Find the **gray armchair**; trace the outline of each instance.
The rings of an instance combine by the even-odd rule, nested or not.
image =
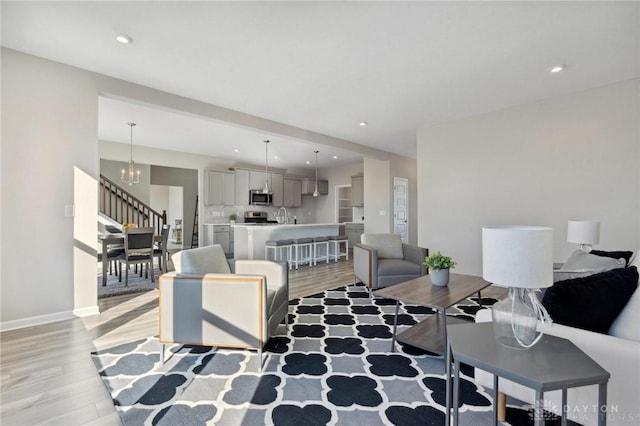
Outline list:
[[[276,262],[260,260],[237,260],[229,267],[220,244],[178,252],[171,256],[177,271],[161,275],[159,282],[159,317],[159,340],[163,345],[163,360],[164,356],[164,344],[173,343],[222,347],[255,349],[258,353],[258,361],[261,370],[263,348],[288,313],[288,270],[285,262]]]
[[[428,253],[428,249],[403,243],[399,234],[361,234],[361,243],[355,244],[353,248],[354,278],[361,281],[370,290],[377,289],[416,278],[427,273],[427,269],[423,262]]]

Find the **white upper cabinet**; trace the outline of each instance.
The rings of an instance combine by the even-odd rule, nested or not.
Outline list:
[[[249,170],[243,169],[235,169],[235,193],[236,205],[242,206],[249,205],[250,178],[250,174]]]
[[[283,205],[286,207],[299,207],[302,205],[301,188],[301,181],[296,179],[284,178],[283,181],[283,190],[284,194]]]
[[[249,170],[250,180],[250,189],[255,190],[260,190],[264,188],[265,182],[267,179],[267,174],[263,171]],[[269,181],[269,187],[271,184]]]
[[[232,172],[208,170],[205,173],[205,205],[219,205],[230,206],[235,205],[235,176]]]
[[[271,179],[272,201],[272,205],[279,207],[284,205],[284,198],[283,179],[283,175],[278,173],[271,173]]]

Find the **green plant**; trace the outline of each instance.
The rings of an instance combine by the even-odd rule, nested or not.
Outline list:
[[[234,221],[238,218],[237,217],[236,213],[232,213],[229,215],[229,219],[233,221]]]
[[[438,251],[434,254],[425,258],[424,264],[431,270],[436,271],[442,269],[449,269],[455,267],[456,263],[451,257],[443,255]]]

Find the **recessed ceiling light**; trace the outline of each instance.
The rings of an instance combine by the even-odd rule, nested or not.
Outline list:
[[[278,159],[278,156],[276,155],[275,154],[273,158],[275,159]]]
[[[338,157],[339,156],[335,155],[334,154],[333,159],[337,159]]]
[[[133,39],[131,36],[124,34],[119,34],[116,36],[116,40],[120,43],[125,44],[129,44],[133,43]]]
[[[550,68],[550,72],[553,73],[558,73],[562,71],[566,68],[566,65],[557,65]]]
[[[310,161],[306,161],[306,164],[310,164]]]
[[[368,123],[364,121],[362,122],[361,122],[358,124],[362,127],[367,126]]]
[[[239,152],[239,149],[234,149],[233,151],[237,153]]]

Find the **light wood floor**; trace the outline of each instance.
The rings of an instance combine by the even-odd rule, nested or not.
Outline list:
[[[120,421],[109,394],[98,375],[90,356],[91,352],[157,334],[157,290],[139,294],[109,297],[99,301],[101,314],[87,318],[82,318],[7,332],[0,333],[0,373],[1,383],[0,406],[0,422],[1,426],[53,425],[119,425]],[[353,282],[352,262],[342,260],[338,263],[322,264],[314,268],[304,267],[290,273],[290,295],[292,299]]]

